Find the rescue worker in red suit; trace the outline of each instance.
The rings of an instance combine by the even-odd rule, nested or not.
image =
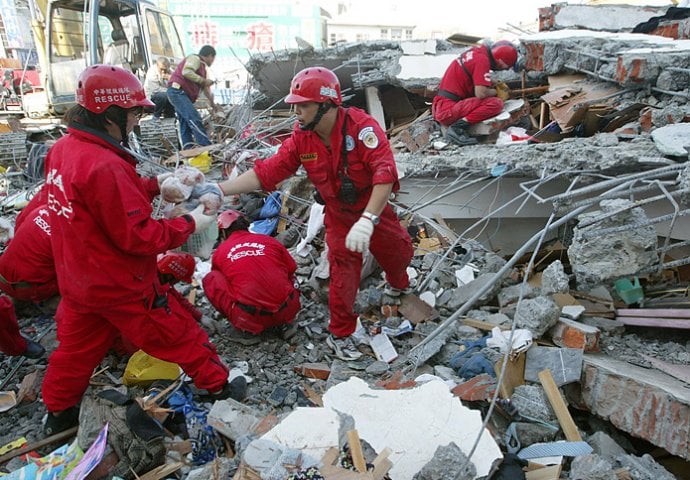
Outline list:
[[[203,204],[189,213],[173,219],[153,220],[151,201],[159,192],[163,177],[140,178],[136,171],[136,161],[128,152],[128,135],[137,124],[144,107],[152,107],[139,80],[130,72],[116,66],[94,65],[83,71],[77,80],[76,105],[67,113],[68,133],[56,142],[47,155],[46,188],[56,272],[62,298],[58,310],[57,337],[60,344],[50,357],[42,388],[43,400],[49,412],[44,430],[47,435],[72,427],[78,420],[78,404],[89,383],[89,378],[119,334],[138,348],[159,359],[176,363],[192,378],[196,386],[219,398],[243,395],[247,385],[227,384],[228,369],[219,358],[207,335],[173,296],[168,296],[159,281],[156,262],[158,254],[182,245],[192,233],[208,228],[216,218],[203,214]]]
[[[164,254],[158,255],[157,266],[160,281],[161,285],[168,287],[168,296],[175,296],[177,300],[192,316],[198,322],[202,320],[203,313],[198,309],[173,286],[178,282],[191,283],[193,274],[195,270],[196,262],[193,256],[188,253],[169,251]]]
[[[51,228],[49,222],[49,211],[44,204],[23,215],[26,221],[16,231],[13,238],[0,258],[0,288],[6,295],[0,296],[0,350],[8,355],[22,355],[28,358],[36,359],[44,355],[45,351],[40,344],[24,337],[20,333],[12,299],[29,302],[41,302],[57,296],[59,292],[51,247]]]
[[[413,254],[411,239],[388,202],[391,192],[399,190],[398,173],[391,148],[384,132],[372,117],[358,108],[343,108],[339,82],[333,71],[320,67],[311,67],[298,72],[292,81],[289,95],[285,99],[286,103],[294,105],[298,123],[290,138],[285,141],[275,155],[263,161],[256,161],[254,168],[236,178],[220,184],[224,194],[238,194],[262,188],[267,191],[275,190],[277,184],[294,174],[302,166],[325,204],[326,238],[330,268],[329,308],[330,318],[328,344],[339,358],[350,360],[361,356],[352,337],[358,319],[353,309],[360,280],[363,253],[369,250],[383,269],[390,287],[387,293],[398,295],[410,286],[406,270]]]
[[[248,232],[249,222],[239,211],[227,210],[218,216],[218,226],[224,239],[212,256],[212,270],[203,279],[204,292],[211,304],[230,321],[235,330],[228,339],[246,345],[257,344],[260,340],[259,335],[267,329],[273,330],[284,339],[290,338],[295,332],[292,323],[300,309],[300,299],[294,274],[297,268],[295,261],[284,246],[274,238],[267,235]]]
[[[433,99],[432,108],[433,118],[443,126],[448,128],[445,138],[459,145],[477,144],[477,140],[467,134],[467,127],[497,115],[502,111],[504,103],[497,95],[497,91],[493,86],[490,70],[506,70],[512,68],[517,61],[518,52],[511,42],[503,40],[495,43],[476,46],[465,51],[449,65],[440,82],[438,93]]]

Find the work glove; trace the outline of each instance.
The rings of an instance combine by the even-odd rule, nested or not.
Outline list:
[[[505,101],[509,99],[511,94],[510,88],[504,82],[500,81],[498,81],[495,86],[496,92],[496,96],[502,100]]]
[[[217,214],[210,215],[206,215],[204,212],[205,208],[203,204],[202,203],[188,214],[194,219],[195,224],[195,228],[194,233],[200,233],[204,231],[210,227],[216,220]]]
[[[0,243],[7,243],[13,238],[14,234],[14,226],[8,219],[0,217]]]
[[[163,180],[160,186],[161,197],[167,202],[177,204],[188,199],[192,193],[193,187],[184,183],[181,179],[176,176],[172,175]]]
[[[198,199],[206,208],[206,213],[217,213],[220,209],[223,203],[224,196],[221,187],[216,183],[201,183],[203,184],[196,185],[193,190],[191,196],[192,199]]]
[[[345,244],[347,249],[354,252],[363,253],[368,250],[371,236],[372,236],[374,229],[374,225],[368,218],[361,217],[351,228],[346,237]]]

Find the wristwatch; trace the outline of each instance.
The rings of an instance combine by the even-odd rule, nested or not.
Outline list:
[[[367,211],[364,211],[361,216],[366,218],[370,220],[372,224],[376,226],[380,223],[380,217],[374,214]]]

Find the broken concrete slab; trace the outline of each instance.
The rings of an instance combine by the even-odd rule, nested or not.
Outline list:
[[[619,429],[665,449],[672,454],[690,460],[690,391],[678,380],[659,371],[647,369],[599,354],[589,354],[585,356],[578,401],[593,413],[609,421]]]
[[[688,157],[690,146],[690,123],[680,123],[678,124],[673,124],[658,128],[652,131],[651,135],[654,140],[655,144],[659,150],[666,155]]]
[[[207,423],[223,435],[234,440],[244,435],[251,433],[254,428],[261,422],[261,414],[248,406],[231,399],[217,401],[214,403],[207,417]]]
[[[557,3],[549,7],[539,8],[539,31],[574,29],[584,29],[592,31],[608,31],[612,32],[631,31],[639,24],[647,21],[654,16],[664,15],[669,7],[663,7],[628,5],[602,4],[592,5],[575,5],[564,3]]]
[[[454,442],[467,455],[481,429],[482,420],[479,412],[464,407],[449,391],[447,386],[441,381],[431,381],[413,389],[393,391],[372,390],[361,379],[353,378],[330,389],[324,395],[324,406],[350,415],[354,418],[360,437],[379,451],[387,447],[393,451],[390,458],[394,465],[389,474],[393,480],[411,478],[432,458],[438,446]],[[472,458],[479,477],[487,475],[494,460],[502,457],[499,447],[486,430],[481,436],[478,446]]]

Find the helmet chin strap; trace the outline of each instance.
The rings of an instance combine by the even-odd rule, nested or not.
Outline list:
[[[314,118],[309,124],[304,125],[300,125],[300,129],[304,131],[312,131],[320,121],[325,113],[334,105],[329,102],[323,102],[325,103],[320,103]]]
[[[490,68],[495,71],[497,69],[497,65],[492,52],[492,44],[488,44],[486,47],[488,55],[490,62]]]

